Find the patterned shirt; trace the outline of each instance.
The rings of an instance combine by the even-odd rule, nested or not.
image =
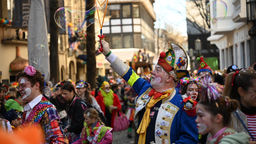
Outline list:
[[[23,114],[22,125],[23,127],[28,125],[33,124],[41,126],[44,132],[45,136],[45,143],[48,144],[48,143],[55,144],[59,143],[63,144],[64,143],[68,143],[68,141],[66,137],[65,137],[61,128],[59,124],[60,123],[60,119],[57,112],[56,108],[44,97],[42,97],[41,101],[35,106],[34,106],[28,117],[26,113]]]
[[[252,115],[244,114],[247,116],[248,126],[248,130],[249,130],[251,134],[255,141],[256,139],[256,114]]]

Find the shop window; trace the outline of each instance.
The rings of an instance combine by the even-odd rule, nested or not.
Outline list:
[[[131,16],[131,9],[130,5],[123,5],[122,8],[122,14],[123,18],[130,18]]]

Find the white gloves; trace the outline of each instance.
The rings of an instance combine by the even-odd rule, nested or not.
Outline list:
[[[105,55],[106,55],[110,52],[109,43],[104,40],[99,40],[102,42],[99,42],[99,48],[101,51],[101,45],[102,43],[103,51],[102,53]]]

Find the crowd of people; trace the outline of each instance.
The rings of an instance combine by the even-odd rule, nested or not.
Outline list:
[[[81,80],[74,82],[71,80],[66,80],[59,82],[53,86],[49,83],[45,82],[43,74],[32,66],[28,66],[21,72],[17,75],[17,81],[10,86],[3,84],[0,87],[0,129],[11,135],[24,131],[26,127],[32,126],[39,126],[43,135],[42,143],[73,143],[78,144],[87,143],[92,144],[96,143],[109,144],[113,142],[113,131],[115,131],[117,126],[117,117],[123,114],[129,122],[127,134],[127,138],[134,138],[134,143],[143,144],[163,144],[180,143],[203,144],[207,143],[214,144],[252,144],[256,142],[256,70],[252,68],[244,69],[240,69],[235,65],[230,66],[222,73],[213,71],[207,64],[202,57],[198,57],[199,66],[198,70],[192,73],[186,70],[187,66],[186,61],[186,54],[182,48],[176,44],[170,43],[169,49],[165,52],[160,53],[158,62],[154,69],[150,75],[142,78],[134,72],[132,68],[123,63],[118,57],[111,52],[108,43],[102,39],[103,53],[111,65],[111,68],[121,77],[114,79],[99,76],[97,79],[97,87],[93,90],[88,82]],[[46,91],[46,87],[50,87],[50,94]]]

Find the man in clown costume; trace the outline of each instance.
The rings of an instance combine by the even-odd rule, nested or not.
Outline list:
[[[169,44],[169,48],[167,52],[161,52],[158,63],[155,68],[151,73],[152,74],[150,83],[138,76],[134,71],[115,55],[110,50],[109,45],[105,40],[101,40],[102,47],[100,49],[106,57],[106,59],[111,63],[111,68],[132,86],[135,91],[139,95],[136,99],[135,116],[135,121],[137,136],[136,143],[143,144],[191,144],[197,144],[198,140],[198,136],[197,127],[195,122],[196,116],[188,116],[188,112],[195,108],[190,105],[184,109],[184,103],[182,97],[175,88],[175,84],[182,76],[187,75],[186,70],[187,66],[186,61],[187,55],[181,47],[172,43]]]
[[[22,126],[23,128],[27,126],[34,125],[38,126],[43,130],[44,134],[44,139],[45,137],[44,143],[48,144],[52,143],[56,144],[62,143],[60,144],[68,143],[68,142],[62,131],[60,127],[60,119],[57,111],[54,105],[47,100],[42,94],[42,93],[44,89],[44,77],[41,73],[41,72],[37,70],[32,66],[28,66],[26,67],[25,67],[24,71],[19,73],[17,77],[19,84],[18,89],[25,103],[27,103],[24,107],[24,113],[22,119]]]

